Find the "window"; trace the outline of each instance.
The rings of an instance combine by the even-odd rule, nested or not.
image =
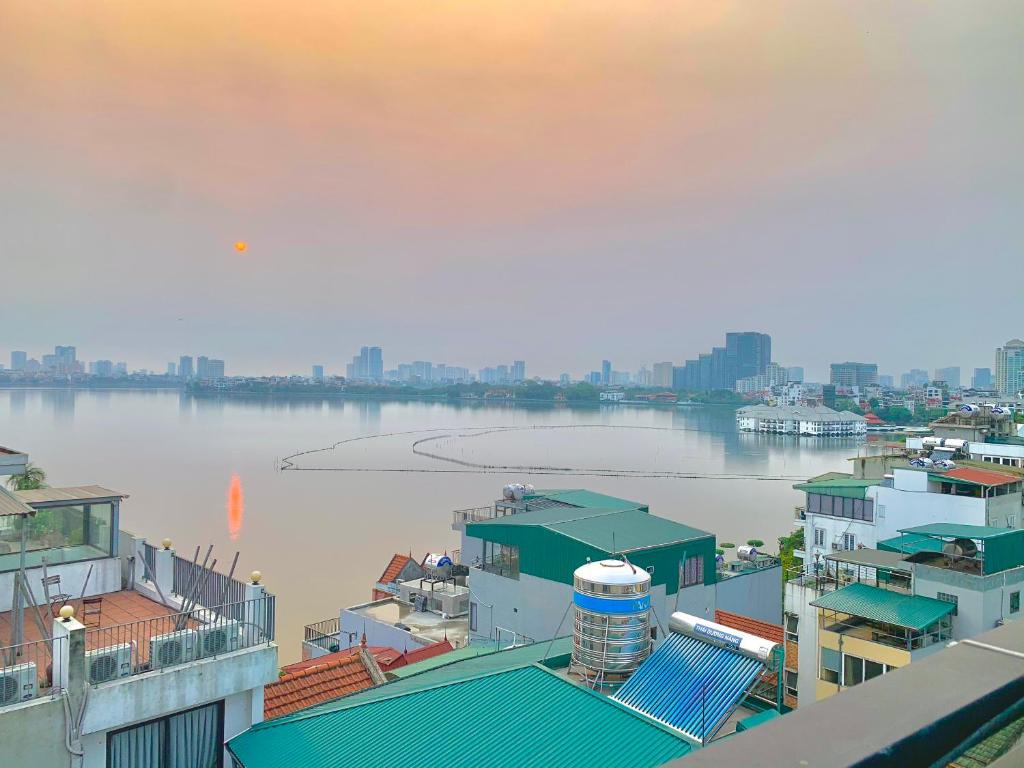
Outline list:
[[[850,533],[844,533],[842,538],[843,544],[842,548],[845,550],[854,550],[856,547],[856,539],[854,534]]]
[[[63,503],[40,507],[34,516],[25,519],[15,516],[0,519],[0,561],[0,572],[19,568],[19,552],[23,526],[25,530],[26,554],[26,567],[39,567],[44,560],[49,565],[82,561],[113,556],[115,552],[114,544],[116,537],[115,512],[112,503],[83,504],[69,504]]]
[[[223,701],[211,704],[110,733],[107,738],[107,768],[175,768],[179,766],[193,766],[197,768],[223,768]]]
[[[1006,527],[1011,528],[1016,527],[1016,520],[1015,515],[1007,515],[1006,520]]]
[[[784,670],[784,683],[786,692],[788,695],[796,697],[798,694],[798,673],[791,670]]]
[[[955,606],[951,614],[955,617],[958,613],[958,597],[952,594],[940,592],[939,591],[935,597],[939,600],[951,603]]]
[[[799,619],[797,614],[787,613],[785,617],[785,626],[786,640],[792,642],[798,642],[798,625]]]
[[[817,526],[814,530],[814,546],[824,547],[826,542],[826,530],[823,528],[817,528]]]
[[[880,676],[885,673],[886,669],[884,664],[866,659],[864,661],[864,679],[867,680]]]
[[[655,567],[653,566],[647,566],[645,569],[647,573],[653,575],[655,571]]]
[[[1009,613],[1018,613],[1020,610],[1020,591],[1018,590],[1010,593],[1009,602]]]
[[[683,565],[683,577],[682,586],[687,587],[702,584],[704,583],[704,562],[703,557],[698,555],[685,558]]]
[[[841,654],[837,651],[826,648],[820,648],[820,655],[821,653],[819,679],[825,682],[834,683],[838,683],[840,674],[841,662]]]
[[[843,685],[849,687],[863,682],[864,676],[864,660],[860,657],[844,654],[843,661]]]
[[[477,613],[478,607],[476,602],[471,601],[469,605],[469,629],[472,633],[477,631]]]

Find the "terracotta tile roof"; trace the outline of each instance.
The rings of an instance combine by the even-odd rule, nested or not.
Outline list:
[[[756,635],[776,643],[784,643],[784,636],[782,626],[761,621],[738,614],[716,609],[715,616],[716,623]]]
[[[403,666],[406,664],[410,664],[440,655],[452,651],[454,648],[448,640],[443,640],[402,654],[405,664],[394,666]]]
[[[986,486],[996,486],[1016,482],[1021,479],[1014,475],[968,467],[959,467],[942,473],[942,476],[950,477]]]
[[[398,577],[402,570],[413,559],[407,555],[395,554],[392,558],[386,569],[378,580],[378,583],[387,584],[394,582]]]
[[[321,663],[311,665],[293,672],[287,672],[278,680],[264,687],[264,718],[270,719],[372,687],[376,685],[371,672],[356,649],[347,655],[324,662],[324,657],[314,660]]]

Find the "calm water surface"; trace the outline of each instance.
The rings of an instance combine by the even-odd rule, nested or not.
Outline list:
[[[192,399],[173,392],[34,391],[0,390],[0,444],[20,448],[48,472],[50,485],[103,485],[130,494],[122,506],[121,526],[155,542],[170,536],[181,554],[212,543],[225,571],[235,551],[240,550],[239,575],[259,568],[269,589],[279,596],[278,627],[282,664],[299,658],[302,625],[337,614],[339,607],[368,599],[372,584],[394,552],[442,551],[459,545],[449,525],[453,509],[490,504],[509,481],[531,482],[539,488],[582,487],[648,503],[654,513],[712,531],[722,540],[774,539],[792,529],[793,506],[802,500],[789,481],[531,475],[523,471],[441,472],[465,467],[411,452],[415,441],[434,436],[419,448],[458,461],[486,465],[801,477],[844,468],[860,443],[736,433],[732,410],[712,408],[637,409],[624,406],[578,409],[310,399]],[[294,459],[298,468],[421,469],[432,472],[278,471],[281,457],[357,437],[383,435]],[[489,432],[487,427],[517,427],[521,430]]]

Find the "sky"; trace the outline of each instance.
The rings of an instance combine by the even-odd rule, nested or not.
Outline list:
[[[877,361],[883,374],[949,365],[992,366],[993,349],[1024,331],[1020,286],[1024,223],[1024,18],[1018,2],[739,2],[640,0],[393,0],[284,3],[260,0],[64,2],[59,13],[33,0],[0,0],[0,355],[21,348],[38,357],[56,344],[76,344],[80,358],[121,360],[159,370],[183,353],[225,358],[229,374],[307,372],[315,362],[338,374],[361,344],[382,345],[386,367],[417,358],[476,367],[526,359],[530,375],[584,374],[608,358],[622,371],[663,360],[681,361],[720,344],[728,329],[771,333],[775,359],[820,380],[833,360]]]

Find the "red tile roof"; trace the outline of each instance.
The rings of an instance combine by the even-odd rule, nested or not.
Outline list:
[[[375,685],[371,672],[364,663],[357,650],[345,656],[324,662],[324,656],[314,661],[319,662],[293,672],[287,672],[275,682],[264,687],[264,718],[269,719],[277,717],[371,687]]]
[[[716,623],[758,636],[776,643],[782,643],[784,639],[783,629],[781,625],[775,625],[738,614],[716,609],[715,616]]]
[[[396,663],[388,667],[389,669],[410,664],[430,658],[452,651],[454,649],[449,640],[445,639],[407,652],[401,655],[404,662],[400,664]]]
[[[395,554],[392,558],[386,569],[378,580],[378,583],[387,584],[394,582],[398,577],[404,567],[410,562],[412,562],[412,558],[407,555]]]
[[[986,486],[996,486],[1016,482],[1022,478],[1016,476],[992,471],[967,467],[959,467],[942,473],[942,476],[954,478]]]

